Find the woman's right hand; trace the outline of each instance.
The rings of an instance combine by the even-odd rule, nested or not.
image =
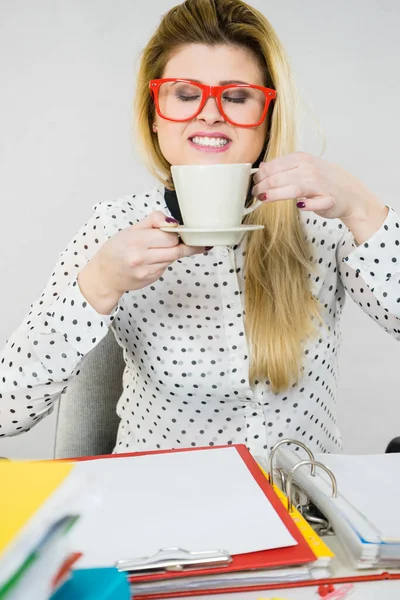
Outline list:
[[[102,314],[109,314],[117,304],[122,295],[126,292],[144,288],[160,278],[168,266],[178,259],[204,252],[204,247],[190,247],[180,242],[177,234],[162,232],[159,228],[168,225],[165,214],[160,211],[154,211],[138,223],[122,230],[110,238],[80,272],[78,276],[78,282],[82,293],[95,310]]]

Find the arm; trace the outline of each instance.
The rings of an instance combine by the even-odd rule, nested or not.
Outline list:
[[[392,208],[390,209],[381,225],[371,220],[348,224],[353,230],[346,229],[343,237],[337,248],[337,257],[339,274],[344,287],[353,299],[375,321],[396,339],[400,340],[400,219]],[[360,245],[356,248],[355,239]]]
[[[61,255],[48,283],[39,299],[32,305],[29,313],[21,325],[11,336],[0,355],[0,436],[17,434],[27,430],[51,412],[54,403],[71,380],[79,371],[79,365],[86,354],[105,336],[114,317],[100,314],[87,302],[80,289],[77,279],[77,274],[88,262],[106,240],[105,229],[99,216],[95,213],[88,223],[83,227]]]
[[[193,248],[180,243],[178,234],[159,231],[165,223],[165,215],[159,211],[154,211],[145,217],[123,202],[98,207],[98,212],[78,234],[62,255],[40,299],[32,306],[29,314],[21,326],[12,335],[0,357],[0,436],[13,435],[27,430],[51,411],[54,402],[78,372],[82,360],[105,336],[114,318],[120,298],[125,292],[141,289],[159,279],[170,264],[178,259],[204,252],[204,248]],[[108,224],[106,231],[102,219]]]

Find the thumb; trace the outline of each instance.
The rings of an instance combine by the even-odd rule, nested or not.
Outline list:
[[[172,229],[175,226],[179,225],[179,222],[166,215],[161,211],[153,211],[147,216],[138,222],[135,226],[137,228],[143,229],[158,228],[166,226],[171,226]]]

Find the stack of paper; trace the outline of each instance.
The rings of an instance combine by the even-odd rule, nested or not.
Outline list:
[[[49,598],[57,582],[61,583],[62,578],[56,578],[67,559],[72,557],[68,546],[66,534],[77,519],[84,505],[85,489],[81,476],[74,473],[74,465],[63,462],[22,462],[0,461],[0,479],[1,483],[0,506],[0,600],[11,600],[33,598],[44,599]]]
[[[311,476],[308,468],[297,469],[294,475],[294,482],[305,492],[312,502],[329,520],[347,556],[355,567],[360,569],[384,567],[400,568],[400,513],[396,508],[400,491],[400,454],[364,455],[316,454],[315,459],[331,469],[336,478],[338,487],[338,498],[332,498],[330,477],[321,469],[317,469],[315,477]],[[276,465],[288,473],[304,457],[299,453],[283,446],[276,452]]]

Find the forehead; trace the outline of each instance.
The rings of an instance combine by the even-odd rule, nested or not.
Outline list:
[[[182,47],[170,58],[162,75],[164,77],[171,77],[193,79],[209,85],[218,85],[220,81],[229,80],[238,80],[259,85],[264,85],[263,74],[257,59],[251,50],[235,45],[221,45],[211,46],[200,44],[189,44]]]

